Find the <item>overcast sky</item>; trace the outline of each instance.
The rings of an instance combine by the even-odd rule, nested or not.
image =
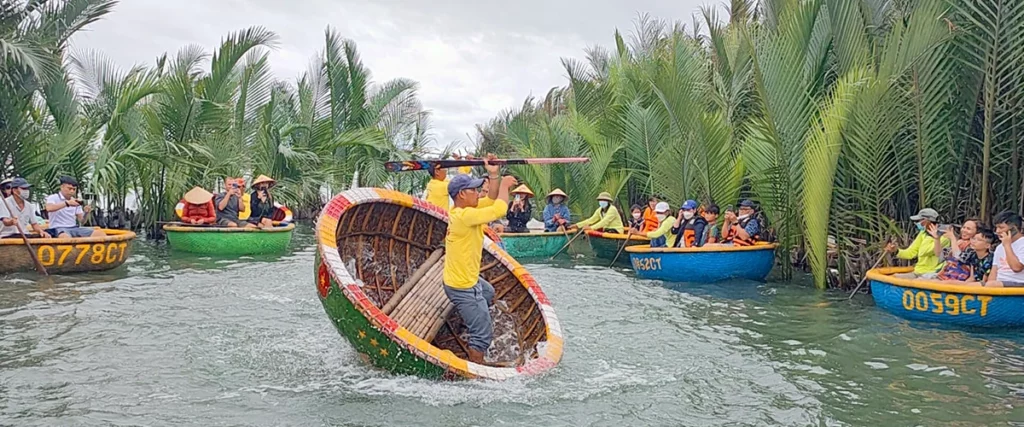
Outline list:
[[[435,137],[442,145],[456,139],[466,143],[476,123],[483,123],[502,110],[520,105],[528,95],[542,96],[552,87],[567,83],[560,57],[583,58],[583,48],[597,44],[612,47],[614,28],[631,33],[639,12],[670,21],[680,20],[689,25],[693,13],[703,4],[719,4],[722,0],[546,0],[491,1],[481,0],[293,0],[121,0],[113,13],[73,39],[74,50],[99,50],[125,68],[137,63],[152,64],[162,52],[173,53],[186,44],[200,44],[212,52],[225,34],[253,25],[264,26],[280,35],[280,44],[269,56],[277,78],[293,80],[308,66],[311,57],[324,46],[324,30],[332,25],[341,35],[355,41],[376,82],[399,77],[411,78],[419,83],[419,96],[425,108],[431,111]]]

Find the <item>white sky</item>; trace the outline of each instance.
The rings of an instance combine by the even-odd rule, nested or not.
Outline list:
[[[475,135],[474,124],[485,122],[502,110],[519,106],[528,95],[542,96],[552,87],[567,84],[560,57],[584,58],[583,48],[597,44],[612,47],[615,27],[627,35],[632,32],[638,13],[647,13],[656,18],[691,24],[693,15],[703,3],[720,6],[722,0],[523,0],[507,2],[460,0],[386,0],[368,1],[338,0],[122,0],[110,15],[73,39],[73,50],[99,50],[124,68],[140,63],[151,64],[164,52],[173,53],[187,44],[200,44],[212,52],[227,33],[259,24],[278,34],[281,43],[269,56],[277,78],[292,80],[307,68],[311,57],[324,46],[324,30],[332,25],[342,36],[354,40],[376,83],[402,76],[419,82],[419,96],[425,108],[431,111],[435,137],[442,146],[453,140],[468,142],[467,134]]]

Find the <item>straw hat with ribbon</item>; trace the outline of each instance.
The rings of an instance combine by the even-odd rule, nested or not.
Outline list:
[[[527,195],[531,197],[534,197],[534,193],[524,184],[522,184],[510,192],[513,194],[523,194]]]
[[[600,201],[606,201],[610,202],[610,203],[614,201],[610,193],[606,192],[602,192],[598,195],[597,200]]]
[[[273,179],[265,175],[260,175],[252,182],[251,187],[255,187],[259,184],[265,183],[269,183],[269,186],[272,187],[276,185],[276,181]]]
[[[205,204],[211,201],[214,195],[202,188],[197,186],[192,189],[186,193],[183,197],[185,201],[191,204],[199,204],[197,205]]]

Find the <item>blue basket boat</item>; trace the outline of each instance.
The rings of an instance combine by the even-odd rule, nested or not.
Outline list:
[[[638,278],[678,282],[711,283],[734,279],[745,279],[757,281],[764,281],[774,266],[774,251],[777,245],[773,244],[760,244],[751,246],[711,245],[695,248],[652,248],[648,245],[630,246],[624,250],[629,253],[632,266]]]
[[[897,278],[892,275],[914,271],[912,267],[891,267],[870,270],[867,275],[876,305],[898,316],[908,319],[966,326],[985,327],[1024,327],[1024,288],[999,288],[976,285],[972,286],[946,282]]]

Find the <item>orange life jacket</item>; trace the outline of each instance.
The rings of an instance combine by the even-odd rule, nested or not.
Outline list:
[[[756,240],[751,236],[747,239],[739,238],[738,231],[743,228],[754,218],[752,216],[731,225],[727,230],[723,230],[723,242],[728,243],[732,243],[736,246],[750,246],[755,244]]]
[[[660,221],[657,216],[653,209],[652,210],[649,206],[644,209],[643,216],[644,225],[642,232],[648,232],[656,230],[660,226]]]

